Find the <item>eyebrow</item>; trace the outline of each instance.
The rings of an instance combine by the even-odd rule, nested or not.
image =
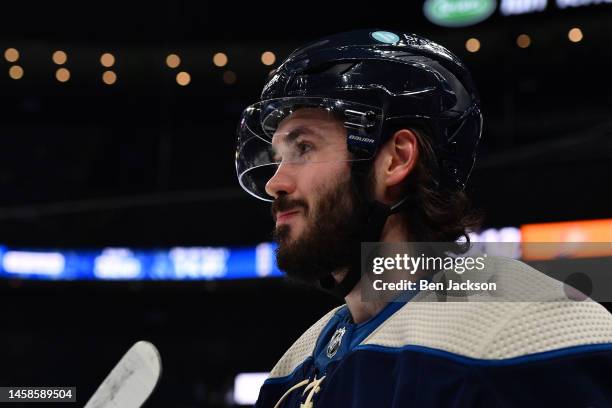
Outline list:
[[[287,134],[285,138],[287,142],[292,142],[296,139],[303,134],[309,133],[311,135],[319,137],[320,136],[319,134],[315,132],[308,126],[300,126],[294,129],[293,129]]]

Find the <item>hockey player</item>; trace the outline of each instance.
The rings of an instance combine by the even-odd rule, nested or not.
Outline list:
[[[238,130],[236,165],[240,185],[254,197],[272,202],[278,266],[291,277],[320,287],[343,298],[346,304],[329,312],[313,325],[284,354],[261,389],[257,407],[377,407],[612,406],[612,317],[598,302],[567,300],[561,284],[514,260],[490,259],[488,273],[502,283],[512,280],[518,290],[493,299],[484,294],[479,301],[453,302],[427,291],[414,292],[395,302],[361,300],[364,282],[360,270],[360,242],[448,242],[452,247],[472,223],[464,188],[471,171],[482,127],[479,99],[468,71],[459,59],[443,47],[417,35],[389,31],[363,30],[328,36],[297,49],[274,71],[263,89],[261,101],[244,109]],[[521,295],[536,287],[540,289],[537,300],[521,301]]]

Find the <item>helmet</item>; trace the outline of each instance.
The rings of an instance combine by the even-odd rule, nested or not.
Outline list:
[[[478,94],[468,71],[461,61],[445,48],[425,38],[413,34],[376,30],[359,30],[328,36],[297,49],[272,73],[264,87],[260,102],[250,106],[243,112],[238,130],[236,169],[240,184],[249,193],[261,199],[271,201],[271,197],[265,192],[265,184],[271,178],[279,164],[271,147],[271,139],[282,120],[300,107],[318,107],[341,119],[347,130],[347,146],[352,155],[352,160],[368,160],[374,157],[379,147],[401,126],[417,125],[424,129],[435,154],[437,163],[437,185],[452,189],[464,189],[474,163],[476,148],[481,137],[482,119]],[[283,161],[288,157],[298,160],[295,155],[284,155]]]

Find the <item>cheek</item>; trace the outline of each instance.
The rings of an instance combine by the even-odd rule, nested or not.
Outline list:
[[[303,179],[303,190],[300,192],[308,204],[309,209],[308,218],[312,220],[317,217],[317,213],[323,204],[321,201],[325,199],[330,193],[338,188],[340,184],[346,183],[350,178],[350,165],[346,162],[330,162],[326,163],[312,163],[308,176]],[[333,203],[324,203],[328,205]]]
[[[332,189],[340,183],[345,182],[350,178],[350,162],[338,161],[336,162],[313,163],[305,166],[303,177],[300,177],[300,188],[302,196],[308,201],[316,201],[317,197],[321,195],[321,193],[326,192]]]

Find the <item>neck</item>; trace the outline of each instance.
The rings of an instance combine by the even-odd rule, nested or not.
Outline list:
[[[386,306],[388,302],[382,301],[362,301],[361,291],[362,281],[360,281],[344,299],[355,323],[361,323],[375,316]],[[394,214],[388,218],[382,233],[380,241],[388,243],[401,242],[405,242],[408,236],[407,232],[399,218],[399,214]],[[345,271],[334,273],[334,277],[337,281],[341,281],[347,273]]]

